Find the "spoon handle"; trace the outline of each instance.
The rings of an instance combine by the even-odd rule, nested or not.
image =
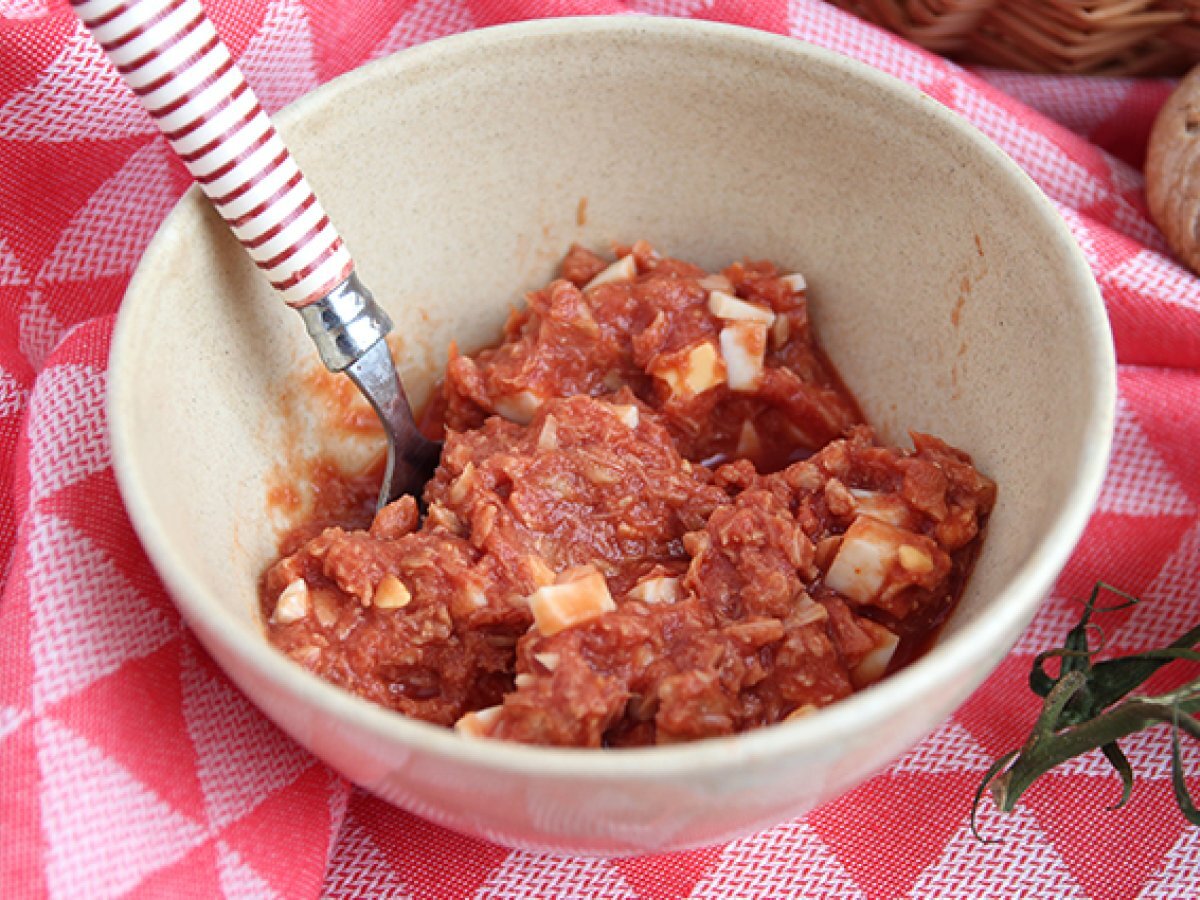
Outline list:
[[[71,0],[72,6],[246,251],[290,306],[301,309],[325,297],[352,274],[354,266],[347,249],[198,0]]]

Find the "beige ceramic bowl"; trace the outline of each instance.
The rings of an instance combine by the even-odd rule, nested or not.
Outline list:
[[[567,245],[647,238],[664,251],[717,268],[745,255],[769,258],[807,275],[814,317],[833,360],[887,439],[903,440],[906,427],[931,431],[968,450],[1001,487],[988,539],[965,598],[932,653],[889,680],[810,718],[729,739],[631,751],[556,750],[469,739],[386,711],[323,683],[266,645],[256,610],[256,581],[275,552],[277,522],[266,512],[265,486],[289,439],[321,436],[281,410],[279,395],[315,358],[298,316],[284,308],[194,190],[172,214],[146,253],[123,305],[113,346],[110,415],[117,476],[136,529],[188,622],[221,665],[262,710],[313,752],[363,787],[437,822],[502,843],[560,851],[619,854],[713,843],[793,817],[857,784],[928,734],[988,675],[1027,624],[1080,535],[1103,478],[1114,412],[1114,361],[1103,307],[1084,260],[1049,203],[1011,161],[972,128],[913,89],[840,56],[783,38],[717,25],[630,17],[527,23],[449,38],[369,65],[316,91],[278,116],[282,131],[402,336],[405,373],[420,396],[426,392],[452,338],[469,348],[494,340],[510,303],[551,276]]]

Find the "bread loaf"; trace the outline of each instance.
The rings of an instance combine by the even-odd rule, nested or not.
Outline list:
[[[1165,235],[1170,246],[1183,262],[1195,272],[1200,273],[1200,67],[1196,67],[1184,78],[1160,111],[1151,133],[1145,170],[1147,199],[1152,218]]]

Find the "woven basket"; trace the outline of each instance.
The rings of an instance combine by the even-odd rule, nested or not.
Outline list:
[[[887,28],[932,51],[972,63],[1020,69],[1032,72],[1123,75],[1178,74],[1200,60],[1200,0],[831,0],[836,5]]]

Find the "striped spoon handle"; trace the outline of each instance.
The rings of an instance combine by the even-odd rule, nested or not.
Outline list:
[[[322,299],[351,276],[354,266],[347,249],[203,9],[199,0],[70,0],[77,14],[129,85],[202,190],[251,257],[288,304],[300,310]]]

